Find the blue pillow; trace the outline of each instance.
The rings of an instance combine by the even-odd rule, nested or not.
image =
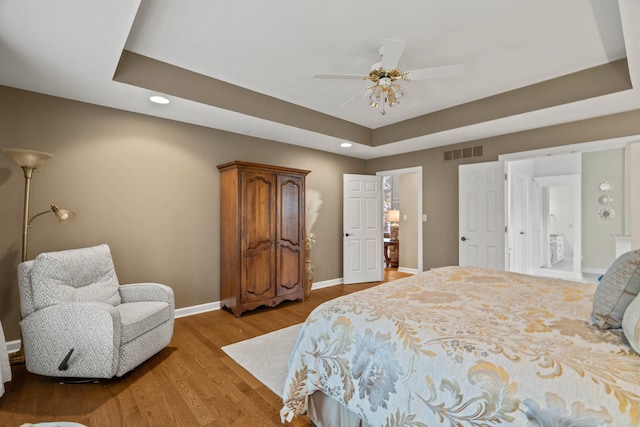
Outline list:
[[[616,259],[606,272],[595,291],[591,319],[597,326],[603,329],[621,328],[623,316],[626,309],[629,305],[640,292],[640,249],[627,252]]]

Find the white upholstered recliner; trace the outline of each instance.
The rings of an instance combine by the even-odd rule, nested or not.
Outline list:
[[[171,287],[153,283],[128,284],[120,286],[115,271],[109,247],[105,244],[100,246],[39,254],[35,260],[21,263],[18,269],[22,319],[20,323],[27,370],[32,373],[57,377],[88,378],[109,378],[124,375],[168,345],[173,334],[174,316],[174,296]]]

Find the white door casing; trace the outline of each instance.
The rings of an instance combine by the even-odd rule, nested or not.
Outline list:
[[[507,252],[509,260],[508,267],[509,271],[521,273],[529,273],[528,261],[529,253],[529,228],[528,213],[530,209],[529,204],[529,178],[525,175],[514,172],[509,172],[509,179],[507,180],[508,194],[508,205]]]
[[[500,270],[504,270],[505,264],[505,216],[504,195],[505,191],[504,166],[502,161],[459,165],[459,266],[476,266]]]
[[[343,178],[343,280],[344,284],[378,281],[383,279],[383,268],[382,191],[381,186],[382,180],[380,176],[345,174]]]

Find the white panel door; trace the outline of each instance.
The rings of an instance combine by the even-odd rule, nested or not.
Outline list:
[[[343,181],[343,279],[345,284],[378,281],[383,280],[383,260],[382,199],[381,176],[344,174]]]
[[[501,161],[459,166],[459,266],[476,266],[500,270],[504,270],[505,262],[505,246],[504,167]]]

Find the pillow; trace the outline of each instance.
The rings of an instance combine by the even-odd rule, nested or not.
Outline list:
[[[31,272],[34,306],[38,309],[57,304],[75,302],[104,302],[115,306],[120,304],[119,283],[116,275],[109,248],[106,244],[94,247],[55,252],[43,253],[35,258]]]
[[[637,296],[627,308],[624,314],[622,322],[622,327],[624,334],[630,345],[636,352],[640,354],[640,296]]]
[[[596,289],[594,296],[592,317],[592,321],[598,326],[603,329],[620,328],[623,316],[626,309],[640,291],[640,249],[627,252],[616,259],[606,272]]]

